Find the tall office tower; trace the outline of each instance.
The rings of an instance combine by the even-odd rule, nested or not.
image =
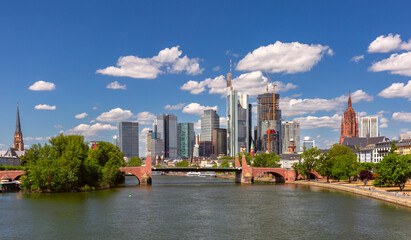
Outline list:
[[[114,135],[112,138],[112,144],[118,147],[119,147],[119,142],[118,135]]]
[[[347,108],[345,111],[341,121],[341,126],[340,145],[341,145],[346,137],[358,137],[358,120],[356,116],[356,114],[353,108],[352,107],[351,96],[349,92],[349,94]]]
[[[208,110],[204,110],[203,116],[201,118],[201,136],[200,140],[203,141],[212,141],[213,133],[213,129],[219,128],[219,120],[220,118],[216,111],[211,109],[206,109]]]
[[[257,132],[255,138],[255,146],[258,151],[266,152],[269,150],[270,153],[274,152],[281,155],[283,149],[282,142],[282,133],[281,110],[279,106],[280,95],[275,93],[275,121],[273,122],[274,115],[273,112],[273,93],[268,93],[261,94],[257,96]],[[275,130],[274,127],[274,122],[275,124]],[[284,147],[287,149],[287,146]]]
[[[119,125],[119,141],[120,149],[123,153],[124,157],[130,158],[134,157],[139,156],[139,129],[138,122],[120,122]]]
[[[298,152],[300,149],[300,123],[295,121],[287,121],[282,123],[282,152],[284,152],[288,151],[288,146],[290,145],[290,141],[293,140],[295,146]]]
[[[163,158],[165,153],[164,140],[162,139],[151,139],[151,152],[152,160],[158,159],[156,158],[158,157]]]
[[[311,138],[307,136],[305,137],[304,138],[302,142],[302,148],[310,149],[311,148],[315,147],[315,140],[311,139]]]
[[[188,158],[193,156],[193,151],[195,143],[195,137],[194,124],[192,123],[179,123],[178,126],[178,156],[184,158]]]
[[[361,125],[360,126],[360,137],[366,138],[373,137],[377,137],[379,136],[378,127],[378,117],[362,117],[360,121]]]
[[[213,129],[212,152],[212,154],[213,154],[217,156],[222,155],[227,155],[227,131],[226,129],[216,128],[218,129]]]
[[[172,114],[161,114],[156,117],[153,127],[155,139],[160,139],[164,140],[164,157],[172,159],[177,157],[178,146],[177,145],[178,138],[177,133],[177,117]],[[153,135],[152,138],[153,140]]]
[[[250,126],[251,122],[250,115],[251,110],[248,101],[248,95],[244,94],[239,94],[231,87],[227,89],[227,156],[233,156],[237,155],[240,151],[241,148],[249,153],[250,146],[250,142],[251,130]]]
[[[195,144],[197,144],[198,145],[200,141],[201,137],[201,134],[196,134],[195,137]]]
[[[146,143],[146,156],[150,156],[151,154],[151,143],[153,132],[154,131],[150,130],[147,132]]]

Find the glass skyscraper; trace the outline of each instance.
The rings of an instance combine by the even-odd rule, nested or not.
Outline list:
[[[293,139],[295,145],[298,152],[300,149],[300,123],[295,121],[287,121],[282,123],[282,152],[284,152],[288,151],[288,147],[290,144],[290,140]]]
[[[139,156],[139,127],[138,122],[120,122],[119,125],[119,144],[120,149],[123,153],[124,157],[130,158],[134,157]]]
[[[219,115],[215,112],[217,111],[210,109],[206,109],[208,110],[204,110],[203,116],[201,118],[201,140],[199,141],[212,141],[213,128],[214,129],[220,128],[219,127]]]
[[[172,114],[161,114],[156,117],[155,122],[153,126],[153,130],[152,139],[160,139],[164,140],[164,157],[172,159],[177,158],[178,146],[177,121],[177,117]]]
[[[182,157],[183,158],[188,158],[193,156],[193,152],[195,141],[195,137],[194,124],[192,123],[179,123],[178,126],[178,156]]]

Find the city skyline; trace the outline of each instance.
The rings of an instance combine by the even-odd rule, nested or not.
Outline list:
[[[12,146],[15,127],[15,101],[19,102],[21,125],[25,144],[45,143],[48,137],[60,134],[84,134],[87,140],[102,140],[110,142],[113,135],[118,134],[118,121],[138,121],[140,128],[140,155],[145,152],[145,137],[156,115],[164,113],[177,115],[179,122],[196,122],[196,132],[199,133],[199,121],[204,109],[213,108],[221,118],[220,127],[226,128],[225,76],[230,70],[230,59],[232,59],[232,84],[237,91],[251,95],[249,101],[253,106],[253,128],[256,124],[256,95],[265,93],[267,79],[263,71],[267,70],[272,80],[277,81],[277,90],[280,95],[280,108],[284,117],[296,111],[287,121],[300,121],[301,137],[310,136],[321,149],[339,141],[340,123],[350,89],[354,108],[359,117],[379,116],[379,134],[392,139],[402,133],[411,133],[411,110],[409,106],[411,98],[411,60],[411,32],[406,23],[408,2],[403,2],[404,8],[375,4],[371,10],[367,3],[348,2],[332,3],[320,2],[292,4],[266,1],[255,3],[247,2],[237,3],[212,1],[195,3],[187,2],[175,3],[163,2],[160,8],[151,3],[111,2],[99,5],[94,2],[86,2],[80,6],[76,3],[61,3],[43,1],[37,4],[26,1],[24,5],[8,1],[0,11],[0,17],[5,38],[0,39],[0,85],[3,90],[1,97],[1,109],[11,114],[4,114],[0,126],[0,149],[4,150]]]

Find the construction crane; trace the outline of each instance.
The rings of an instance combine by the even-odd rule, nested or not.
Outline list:
[[[280,120],[284,120],[292,116],[298,112],[296,111],[290,114],[286,117],[283,119]]]

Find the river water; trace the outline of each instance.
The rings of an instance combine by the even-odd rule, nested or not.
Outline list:
[[[123,186],[106,190],[82,193],[37,194],[17,193],[0,193],[0,218],[2,225],[0,229],[0,239],[219,239],[411,239],[411,210],[368,198],[321,188],[288,184],[264,184],[242,185],[226,179],[176,176],[153,176],[153,186],[137,186],[137,180],[133,177],[127,177]]]

